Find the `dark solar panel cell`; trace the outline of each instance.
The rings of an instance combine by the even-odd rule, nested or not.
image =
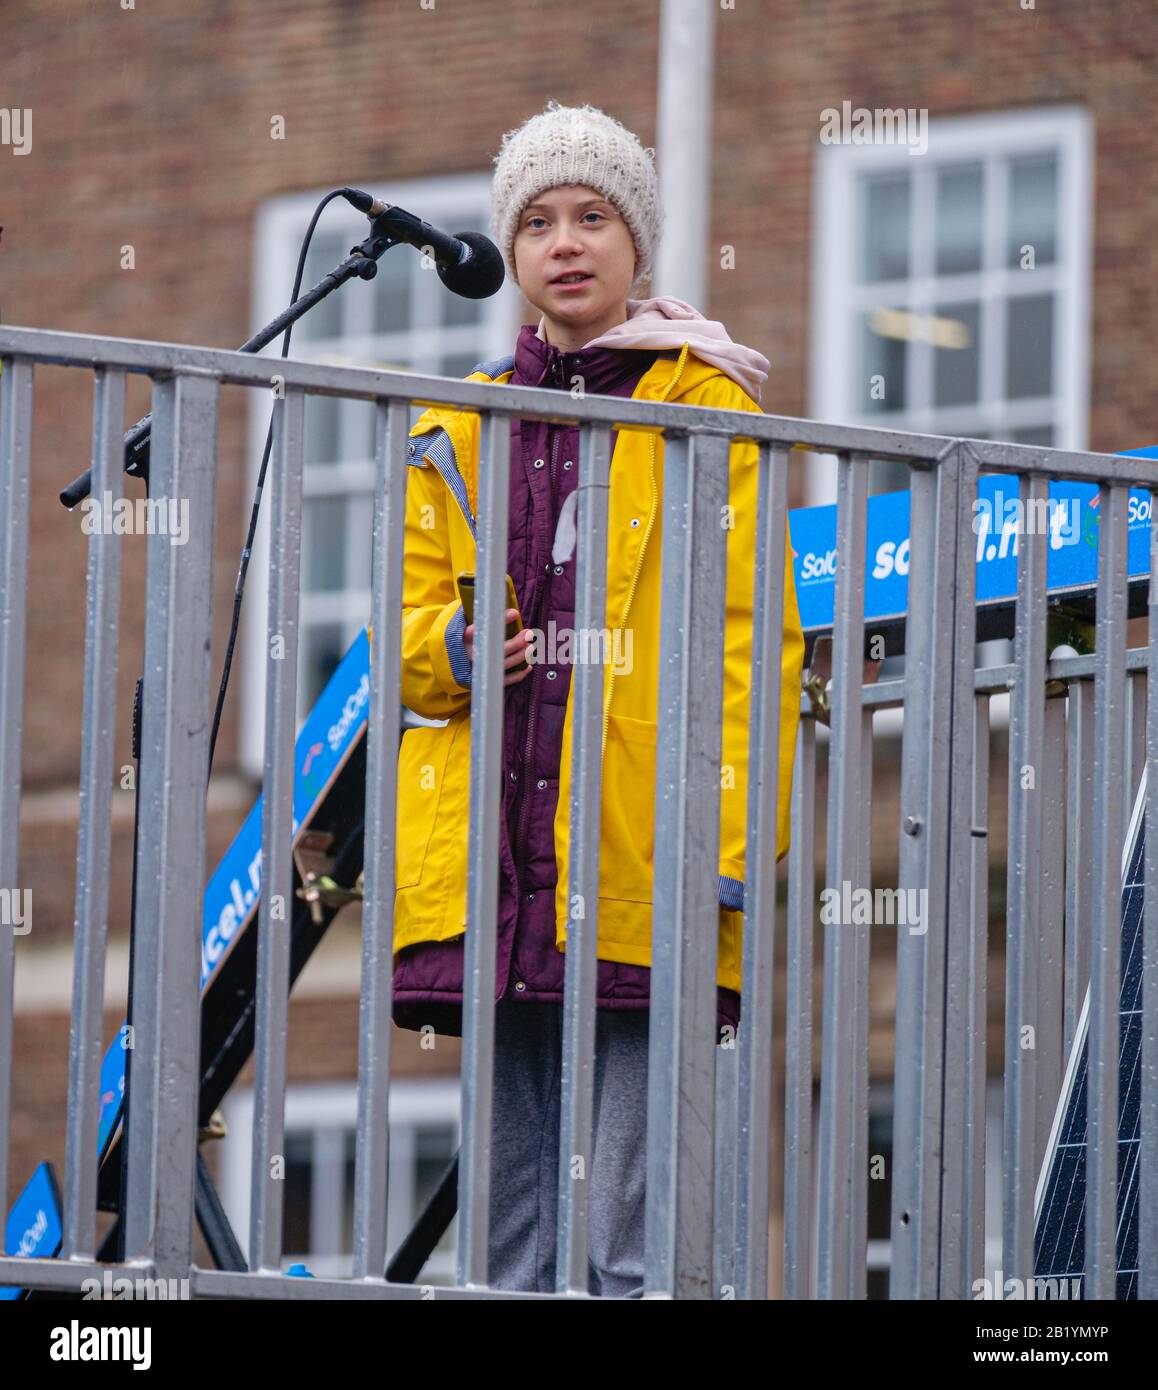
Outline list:
[[[1086,1141],[1086,1100],[1087,1078],[1083,1053],[1082,1062],[1074,1082],[1074,1089],[1063,1127],[1061,1140],[1062,1144],[1077,1144],[1084,1145]]]
[[[1122,1151],[1126,1160],[1119,1175],[1119,1197],[1118,1204],[1119,1238],[1118,1245],[1119,1269],[1124,1272],[1138,1267],[1138,1225],[1136,1217],[1138,1196],[1137,1145]]]
[[[1121,1017],[1120,1024],[1119,1130],[1118,1135],[1120,1144],[1137,1138],[1140,1131],[1141,1077],[1141,1017],[1138,1012]]]
[[[1037,1274],[1052,1275],[1066,1266],[1071,1246],[1078,1234],[1083,1212],[1082,1202],[1071,1200],[1079,1175],[1084,1185],[1084,1153],[1080,1148],[1059,1148],[1056,1161],[1052,1169],[1043,1208],[1054,1213],[1056,1220],[1039,1228],[1037,1257],[1035,1263]]]

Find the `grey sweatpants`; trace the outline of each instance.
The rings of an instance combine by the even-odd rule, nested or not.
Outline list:
[[[489,1283],[494,1288],[554,1293],[557,1228],[561,1065],[563,1012],[561,1004],[503,1001],[496,1004],[490,1220]],[[612,1297],[640,1297],[643,1291],[648,1035],[648,1010],[615,1011],[597,1008],[593,1111],[593,1149],[588,1194],[588,1293]]]

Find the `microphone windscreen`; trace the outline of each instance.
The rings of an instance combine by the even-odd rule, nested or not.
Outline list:
[[[481,299],[497,293],[505,280],[505,267],[501,253],[496,245],[481,232],[465,231],[454,235],[470,249],[470,257],[454,266],[438,266],[438,275],[446,287],[462,297]]]

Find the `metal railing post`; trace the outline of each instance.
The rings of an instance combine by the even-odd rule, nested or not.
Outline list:
[[[84,687],[84,725],[79,803],[72,1024],[70,1037],[68,1123],[62,1257],[94,1259],[96,1247],[97,1155],[100,1103],[99,1071],[101,1058],[111,845],[111,820],[114,779],[115,716],[121,537],[95,526],[89,536]],[[93,492],[100,508],[115,506],[122,493],[125,381],[123,371],[97,369],[94,385],[92,468]]]
[[[1037,1058],[1037,1110],[1034,1172],[1038,1172],[1046,1151],[1065,1068],[1065,1057],[1062,1051],[1065,943],[1064,934],[1065,871],[1064,858],[1065,836],[1064,813],[1066,736],[1064,695],[1048,691],[1044,706],[1043,753],[1039,779],[1042,815],[1040,876],[1041,880],[1040,928],[1036,968],[1038,1008],[1036,1044]]]
[[[560,1293],[588,1293],[588,1202],[592,1157],[595,1048],[603,705],[607,674],[604,663],[592,660],[606,629],[606,577],[610,452],[610,431],[605,424],[582,426],[577,514],[578,536],[574,621],[579,657],[572,673],[572,798],[570,807],[568,913],[560,1091],[559,1192],[555,1290]]]
[[[815,910],[814,828],[816,771],[816,724],[813,715],[801,716],[797,737],[793,786],[792,831],[789,854],[785,1047],[784,1294],[785,1299],[811,1298],[812,1186],[812,1090],[813,933]]]
[[[1121,787],[1125,769],[1124,688],[1126,635],[1127,511],[1129,488],[1113,483],[1100,489],[1100,503],[1095,668],[1093,925],[1089,1011],[1086,1166],[1085,1273],[1083,1292],[1087,1298],[1114,1299],[1117,1285],[1116,1238],[1120,970],[1123,851],[1125,828]]]
[[[457,1283],[481,1287],[488,1283],[489,1208],[492,1184],[491,1160],[499,851],[498,829],[502,776],[503,646],[509,499],[510,425],[505,415],[484,415],[479,434],[485,445],[479,461],[476,609],[471,708],[469,834],[462,1040],[462,1137],[459,1172]]]
[[[713,1245],[716,962],[719,914],[718,871],[723,692],[722,645],[725,608],[726,533],[719,524],[728,497],[730,441],[718,436],[681,436],[665,441],[658,717],[655,800],[653,923],[649,1038],[645,1288],[649,1294],[706,1299],[712,1295]]]
[[[1018,580],[1014,663],[1018,673],[1010,707],[1008,788],[1009,846],[1007,884],[1003,1230],[1003,1268],[1009,1276],[1024,1280],[1033,1275],[1033,1226],[1037,1144],[1036,1037],[1038,1022],[1036,970],[1040,959],[1041,898],[1035,877],[1041,865],[1046,639],[1046,568],[1048,536],[1027,525],[1018,537]],[[1019,476],[1021,516],[1039,514],[1048,497],[1048,481],[1042,474]]]
[[[1067,822],[1065,939],[1064,1056],[1068,1058],[1074,1042],[1088,987],[1092,906],[1092,865],[1089,851],[1093,797],[1093,739],[1094,689],[1090,680],[1076,680],[1069,683],[1067,702]]]
[[[984,1269],[986,1029],[986,977],[988,918],[988,880],[989,696],[975,693],[975,549],[965,518],[974,518],[978,476],[976,464],[966,449],[959,447],[955,597],[952,627],[952,705],[950,728],[947,845],[948,900],[945,921],[944,972],[944,1057],[941,1148],[942,1168],[938,1297],[971,1299],[973,1281]]]
[[[869,1136],[870,964],[872,923],[855,922],[845,927],[853,950],[850,1035],[854,1068],[851,1091],[851,1131],[853,1164],[851,1172],[848,1297],[860,1300],[867,1295],[867,1261]],[[872,891],[871,834],[873,766],[873,711],[871,707],[861,711],[859,798],[859,862],[855,882]]]
[[[0,359],[0,889],[12,896],[19,892],[19,845],[28,541],[33,367],[30,362],[8,357]],[[11,1096],[15,945],[14,922],[0,925],[0,1193],[7,1194]]]
[[[779,756],[788,466],[787,451],[761,446],[758,452],[758,480],[748,792],[745,893],[743,923],[743,981],[747,1021],[739,1036],[739,1122],[736,1188],[736,1295],[746,1299],[766,1299],[768,1278],[769,1154],[772,1150],[773,980],[776,920]]]
[[[970,919],[972,938],[967,972],[969,1009],[965,1038],[967,1050],[964,1084],[967,1109],[963,1164],[964,1178],[962,1199],[961,1250],[958,1266],[960,1297],[972,1297],[974,1281],[985,1276],[986,1196],[986,1148],[988,1024],[988,997],[989,855],[988,826],[990,706],[987,695],[975,698],[976,726],[971,831],[971,864]],[[947,1209],[952,1197],[943,1193],[943,1210]]]
[[[191,1263],[199,1065],[201,908],[205,879],[206,799],[210,705],[210,655],[218,397],[218,383],[210,377],[179,374],[155,383],[150,487],[152,497],[189,502],[188,542],[179,545],[160,530],[149,536],[138,842],[138,889],[134,927],[131,1089],[128,1099],[126,1192],[123,1213],[127,1258],[152,1250],[158,1277],[187,1277]]]
[[[399,729],[401,721],[401,624],[407,460],[408,412],[405,402],[395,400],[376,402],[375,483],[372,551],[371,678],[367,741],[357,1127],[354,1194],[353,1274],[356,1279],[382,1278],[386,1260],[388,1176],[388,1128],[392,1019],[393,941]]]
[[[291,387],[275,402],[271,513],[271,546],[267,630],[267,658],[263,790],[261,895],[258,922],[254,1062],[254,1095],[249,1257],[251,1271],[280,1270],[284,1212],[286,1059],[290,978],[290,934],[293,911],[293,845],[299,600],[303,495],[304,391]]]
[[[960,494],[961,444],[947,446],[934,467],[911,472],[909,601],[906,628],[905,709],[902,746],[899,884],[905,901],[922,903],[920,930],[898,930],[893,1189],[891,1221],[893,1261],[889,1297],[907,1299],[935,1297],[939,1283],[945,1065],[945,978],[950,885],[950,808],[962,769],[953,763],[954,735],[969,730],[965,758],[972,752],[971,695],[965,712],[958,709],[964,675],[956,651],[961,639],[960,552],[965,523]],[[959,790],[958,799],[967,804],[968,791]]]
[[[864,653],[864,597],[868,458],[860,453],[839,458],[838,471],[836,592],[834,602],[831,735],[828,774],[828,841],[826,887],[842,905],[860,885],[863,854],[860,814],[863,722],[861,700]],[[819,1298],[842,1299],[850,1296],[850,1264],[854,1244],[853,1219],[853,1164],[864,1156],[853,1152],[853,1108],[857,1065],[853,1029],[855,1013],[856,951],[851,925],[838,918],[824,926],[824,999],[822,1069],[819,1126],[819,1180],[820,1223],[817,1289]]]

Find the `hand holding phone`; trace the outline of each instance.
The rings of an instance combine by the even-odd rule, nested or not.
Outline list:
[[[504,615],[507,621],[503,655],[505,677],[504,686],[517,684],[530,673],[529,655],[531,634],[523,628],[517,604],[517,596],[511,577],[507,574],[506,579],[508,607]],[[473,667],[474,615],[474,599],[475,577],[474,573],[459,573],[457,586],[467,623],[463,636],[464,649]]]

